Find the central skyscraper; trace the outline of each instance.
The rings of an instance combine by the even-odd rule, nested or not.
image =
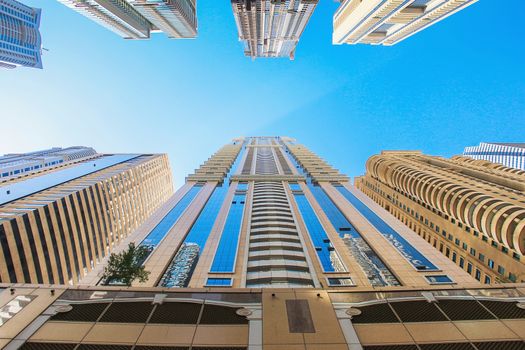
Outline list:
[[[351,185],[347,176],[343,175],[305,147],[286,137],[249,137],[235,140],[215,153],[194,173],[188,176],[185,183],[168,202],[128,238],[137,244],[148,247],[150,253],[144,262],[145,268],[152,273],[144,286],[173,287],[200,287],[211,286],[251,288],[265,287],[324,288],[346,286],[426,286],[434,284],[477,283],[474,279],[437,251],[428,243]],[[94,269],[80,284],[93,284],[98,282],[101,270]]]
[[[288,57],[294,60],[295,50],[299,40],[319,0],[292,0],[286,1],[264,0],[231,0],[233,11],[239,34],[239,40],[243,42],[245,55],[253,58],[260,57]]]

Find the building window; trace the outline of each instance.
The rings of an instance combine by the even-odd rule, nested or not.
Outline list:
[[[488,265],[492,270],[494,267],[494,261],[490,259],[488,259]]]
[[[340,277],[336,278],[327,278],[328,284],[330,286],[355,286],[355,284],[351,278],[349,277]]]
[[[509,280],[514,283],[515,283],[517,279],[515,274],[511,273],[509,273]]]
[[[498,272],[500,275],[504,275],[505,273],[505,268],[500,265],[498,265]]]
[[[452,261],[455,262],[456,262],[457,258],[457,254],[458,253],[454,252],[452,254]]]
[[[447,246],[445,253],[445,254],[448,258],[450,255],[450,250]]]
[[[452,279],[449,276],[445,275],[434,275],[432,276],[425,276],[425,277],[430,284],[449,284],[454,283]]]
[[[459,246],[460,244],[460,240],[456,238],[455,240],[455,244]]]
[[[473,265],[471,263],[467,263],[467,271],[470,275],[471,274],[473,269]]]
[[[474,256],[476,255],[476,250],[474,248],[470,248],[470,254]]]
[[[468,249],[466,248],[468,248],[466,243],[463,243],[462,246],[463,249],[466,250]]]
[[[475,274],[475,276],[476,280],[481,281],[481,273],[479,269],[476,269]]]
[[[489,276],[485,276],[484,283],[486,284],[490,284],[491,282],[491,278]]]
[[[213,287],[231,287],[232,285],[232,278],[208,278],[206,284],[206,286]]]
[[[460,267],[463,268],[464,268],[464,258],[462,257],[460,257],[459,264]]]
[[[479,256],[479,260],[483,262],[485,261],[485,256],[484,255],[480,253]]]

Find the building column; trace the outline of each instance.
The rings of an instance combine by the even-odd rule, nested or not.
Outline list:
[[[336,312],[336,316],[338,320],[349,349],[350,350],[363,350],[363,348],[356,333],[351,321],[352,316],[350,312],[346,312],[351,309],[345,308],[340,308],[335,310]]]
[[[239,309],[236,313],[246,317],[249,322],[249,329],[248,350],[263,350],[263,338],[262,334],[263,330],[262,325],[262,306],[257,306],[255,307],[250,307]]]

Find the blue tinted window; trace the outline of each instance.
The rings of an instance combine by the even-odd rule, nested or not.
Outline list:
[[[226,221],[212,265],[210,272],[234,272],[234,265],[237,253],[238,244],[245,203],[246,194],[236,194],[233,198]]]
[[[336,230],[367,276],[371,284],[376,286],[393,285],[401,285],[396,278],[362,237],[360,234],[347,219],[327,195],[322,188],[313,185],[309,177],[293,156],[292,157],[287,150],[287,155],[299,172],[308,177],[307,184],[308,187]]]
[[[202,187],[201,185],[194,185],[183,197],[166,215],[148,235],[140,244],[147,246],[152,250],[157,246],[166,235],[173,226],[178,220],[183,212],[189,205],[196,196]]]
[[[238,183],[237,187],[237,191],[238,190],[246,191],[248,188],[248,183],[240,182],[242,183]]]
[[[164,287],[186,287],[190,280],[200,255],[205,245],[227,193],[229,189],[229,178],[237,169],[245,151],[245,146],[243,146],[236,159],[225,178],[224,182],[221,186],[217,186],[191,228],[183,243],[162,278],[159,284]],[[239,183],[237,189],[247,190],[247,183]]]
[[[439,269],[409,243],[397,232],[393,229],[376,214],[356,197],[347,189],[340,185],[335,186],[335,187],[372,225],[399,251],[401,255],[405,257],[417,270],[437,270]]]
[[[425,277],[430,284],[447,284],[454,283],[451,278],[446,275],[436,275],[432,276],[425,276]]]
[[[302,190],[299,184],[295,183],[290,183],[289,186],[290,187],[292,191],[300,191]]]
[[[294,194],[294,197],[313,244],[324,271],[327,272],[335,272],[346,271],[342,263],[339,258],[318,218],[315,213],[304,194]]]
[[[313,194],[319,204],[328,217],[331,223],[364,271],[372,285],[400,285],[400,283],[379,257],[362,237],[359,231],[352,225],[321,187],[308,183],[308,187]]]
[[[206,284],[206,286],[225,286],[230,287],[232,284],[232,279],[230,278],[208,278]]]

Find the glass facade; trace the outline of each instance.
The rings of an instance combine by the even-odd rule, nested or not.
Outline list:
[[[335,251],[335,249],[332,244],[314,211],[304,194],[294,193],[294,197],[297,204],[303,220],[307,228],[310,237],[315,248],[316,253],[325,272],[345,272],[346,268]]]
[[[243,145],[222,184],[217,185],[204,207],[188,233],[179,251],[172,261],[161,279],[160,286],[167,287],[187,287],[190,280],[194,269],[198,261],[200,254],[204,248],[226,196],[230,187],[229,181],[232,174],[236,172],[238,168],[245,151],[245,145]],[[237,187],[238,191],[247,189],[247,183],[239,183]],[[185,254],[180,255],[182,251],[186,251],[188,247],[192,247],[192,254],[189,255]]]
[[[229,273],[234,271],[234,266],[236,259],[238,245],[241,225],[245,206],[246,192],[240,193],[234,195],[222,234],[215,255],[210,271],[215,273],[224,272]]]
[[[336,185],[335,188],[352,204],[354,208],[370,222],[392,245],[400,254],[406,258],[415,269],[419,271],[423,270],[427,271],[438,270],[438,268],[408,242],[398,233],[362,202],[347,189],[341,185]]]
[[[381,286],[392,285],[397,286],[401,284],[379,257],[363,238],[360,234],[328,196],[321,187],[314,185],[308,175],[293,156],[292,157],[287,150],[287,155],[299,172],[307,177],[307,186],[327,216],[333,226],[360,266],[372,285],[377,286]]]
[[[178,220],[182,214],[189,205],[197,195],[202,188],[202,185],[198,184],[192,187],[183,197],[168,213],[152,231],[148,235],[140,244],[142,246],[147,246],[152,252],[158,244],[162,241],[169,231]]]

